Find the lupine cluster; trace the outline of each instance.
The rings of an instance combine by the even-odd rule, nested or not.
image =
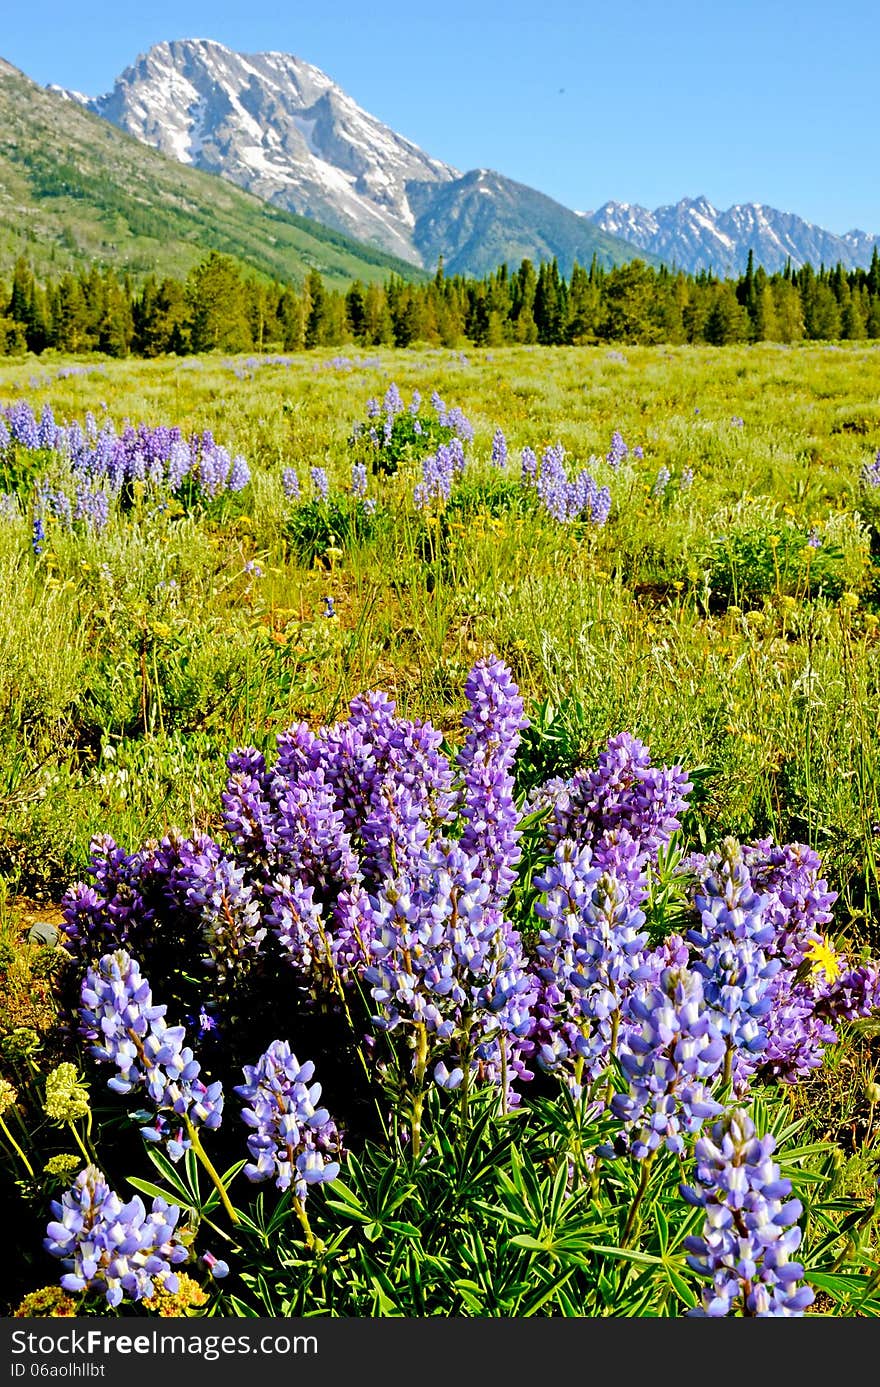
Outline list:
[[[124,1204],[98,1168],[92,1165],[83,1168],[72,1188],[50,1206],[54,1218],[48,1225],[44,1246],[51,1255],[60,1259],[66,1270],[60,1281],[63,1289],[70,1292],[101,1291],[110,1307],[117,1307],[125,1296],[136,1301],[150,1298],[159,1287],[174,1294],[179,1284],[173,1268],[188,1259],[190,1254],[177,1229],[181,1210],[157,1196],[153,1200],[149,1214],[139,1196]]]
[[[677,868],[690,915],[684,932],[651,947],[645,921],[649,887],[682,824],[692,786],[682,766],[654,766],[647,745],[625,732],[608,740],[594,767],[548,782],[520,803],[515,793],[514,762],[525,718],[519,690],[503,660],[479,660],[466,681],[459,752],[447,757],[437,728],[400,717],[391,701],[377,690],[354,700],[345,719],[315,730],[300,722],[278,737],[274,761],[250,747],[232,753],[222,803],[225,840],[167,838],[128,855],[107,837],[92,843],[92,883],[71,890],[63,906],[68,947],[92,965],[88,1006],[95,1036],[104,1017],[100,1058],[116,1062],[122,1082],[146,1085],[145,1060],[118,1017],[121,1007],[157,1072],[149,1094],[163,1103],[168,1083],[196,1081],[180,1032],[165,1026],[129,954],[159,962],[170,939],[188,971],[201,959],[209,1013],[223,1021],[224,1001],[248,970],[271,957],[292,967],[301,987],[332,1006],[366,996],[374,1024],[413,1075],[423,1071],[444,1089],[480,1081],[498,1086],[510,1103],[536,1068],[605,1102],[620,1121],[618,1148],[645,1159],[662,1144],[677,1152],[713,1111],[720,1090],[738,1093],[762,1077],[793,1079],[815,1068],[841,1021],[870,1014],[880,1004],[880,968],[840,957],[825,939],[833,903],[816,854],[804,845],[725,841],[716,853],[687,857]],[[509,916],[519,868],[522,815],[531,815],[530,839],[545,856],[532,877],[534,913],[524,922],[538,940],[527,948]],[[377,1073],[389,1062],[377,1042]]]
[[[757,1137],[750,1115],[740,1108],[725,1113],[695,1145],[696,1184],[680,1187],[686,1201],[706,1211],[702,1235],[686,1238],[689,1265],[709,1281],[703,1293],[702,1315],[719,1318],[736,1311],[747,1317],[799,1317],[815,1297],[811,1287],[799,1284],[804,1276],[804,1266],[790,1259],[801,1243],[801,1230],[796,1224],[802,1213],[800,1201],[791,1198],[791,1181],[781,1177],[778,1164],[771,1159],[776,1144],[772,1135]]]
[[[409,405],[405,404],[397,384],[391,381],[382,400],[372,397],[367,401],[366,420],[354,424],[349,440],[351,445],[366,443],[372,456],[373,470],[394,471],[400,456],[408,448],[415,457],[423,456],[425,450],[456,439],[463,446],[473,441],[474,428],[459,406],[448,408],[435,390],[431,396],[432,415],[423,410],[420,391],[414,389]]]
[[[176,495],[187,481],[209,499],[225,491],[241,491],[251,479],[248,466],[241,454],[234,457],[207,431],[185,437],[178,427],[127,424],[118,434],[109,420],[100,426],[91,412],[86,414],[84,423],[57,424],[50,405],[44,405],[38,420],[27,400],[20,400],[0,411],[0,456],[13,447],[27,451],[53,454],[68,467],[74,484],[99,485],[115,497],[127,483],[143,482]]]
[[[184,1026],[169,1027],[164,1020],[166,1006],[153,1004],[150,983],[141,975],[138,962],[122,949],[103,956],[97,967],[88,969],[81,988],[80,1031],[90,1043],[89,1052],[98,1062],[113,1065],[117,1072],[108,1082],[108,1087],[119,1095],[141,1090],[157,1110],[152,1121],[149,1114],[141,1132],[147,1140],[165,1143],[169,1156],[176,1161],[190,1145],[196,1128],[216,1129],[221,1124],[223,1105],[222,1084],[218,1081],[206,1086],[199,1078],[200,1065],[186,1044]]]
[[[578,520],[585,520],[598,527],[606,524],[611,508],[611,495],[608,487],[599,487],[588,469],[583,469],[574,480],[569,479],[564,461],[565,453],[561,443],[544,450],[535,484],[535,491],[544,511],[560,524],[569,524]]]
[[[136,485],[189,501],[197,499],[212,500],[224,492],[240,492],[250,481],[250,471],[243,456],[232,457],[208,431],[185,438],[179,428],[128,424],[118,434],[109,420],[100,426],[92,413],[86,414],[84,423],[57,424],[50,405],[45,404],[38,419],[27,401],[22,399],[0,410],[0,462],[22,452],[35,454],[48,472],[37,479],[32,498],[34,552],[39,555],[45,547],[47,521],[68,532],[78,525],[99,534],[107,525],[113,500],[128,505]],[[7,498],[4,513],[11,517],[15,508]]]
[[[630,456],[637,461],[643,457],[643,450],[640,444],[630,449],[619,430],[614,430],[606,457],[607,464],[614,470],[618,470],[624,461]]]
[[[272,1178],[279,1189],[286,1190],[292,1186],[297,1197],[304,1200],[310,1186],[336,1179],[340,1169],[338,1161],[329,1158],[340,1150],[339,1134],[326,1109],[317,1106],[321,1093],[321,1085],[312,1082],[315,1067],[311,1060],[300,1065],[287,1042],[275,1040],[255,1065],[244,1067],[245,1083],[236,1087],[235,1092],[249,1104],[242,1111],[242,1119],[252,1131],[246,1143],[253,1161],[244,1167],[245,1176],[255,1183]]]
[[[422,459],[422,480],[416,484],[413,493],[413,499],[417,509],[426,509],[434,503],[441,505],[449,499],[455,477],[463,473],[466,465],[464,451],[460,440],[456,437],[451,440],[449,444],[441,444],[434,453],[430,454]]]

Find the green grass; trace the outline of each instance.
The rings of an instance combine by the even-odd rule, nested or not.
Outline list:
[[[879,441],[835,426],[880,395],[880,350],[811,348],[631,349],[624,364],[599,349],[509,349],[470,355],[426,349],[405,354],[349,352],[350,369],[335,367],[328,353],[308,353],[259,369],[217,359],[130,364],[92,361],[89,375],[55,379],[56,363],[30,360],[0,369],[0,400],[26,394],[68,418],[107,406],[110,417],[205,428],[248,457],[255,475],[242,514],[227,522],[187,518],[137,526],[114,524],[100,540],[53,535],[49,556],[36,563],[22,527],[0,526],[0,578],[6,598],[0,613],[0,870],[19,888],[57,895],[84,866],[90,834],[106,829],[130,844],[171,824],[209,827],[227,750],[242,741],[266,744],[295,718],[330,719],[368,685],[389,688],[405,709],[452,729],[461,710],[463,676],[477,655],[492,648],[509,661],[532,704],[546,701],[568,759],[593,757],[608,736],[624,728],[646,739],[657,758],[697,768],[706,832],[804,839],[820,849],[842,898],[841,927],[873,935],[880,794],[876,718],[880,649],[877,633],[874,517],[858,486],[859,467]],[[412,468],[370,486],[384,498],[371,537],[353,533],[328,559],[321,536],[298,547],[289,535],[281,469],[325,466],[336,489],[349,485],[351,425],[390,380],[461,405],[475,426],[472,477],[433,528],[411,506]],[[505,430],[515,474],[520,447],[563,442],[572,465],[590,465],[615,495],[611,522],[601,531],[577,535],[523,508],[518,487],[489,469],[492,432]],[[645,458],[614,476],[603,460],[615,427]],[[673,473],[663,499],[650,495],[660,465]],[[812,526],[823,538],[813,558],[804,543]],[[256,557],[266,576],[252,582],[243,570]],[[323,618],[324,596],[333,595],[338,617]],[[685,467],[695,469],[690,491],[678,486]]]

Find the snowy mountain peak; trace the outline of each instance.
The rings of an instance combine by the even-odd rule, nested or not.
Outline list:
[[[458,170],[431,157],[365,111],[320,69],[291,55],[276,52],[242,55],[213,40],[197,38],[158,42],[121,74],[110,93],[87,102],[90,109],[171,157],[224,176],[271,202],[314,218],[412,261],[420,260],[409,235],[414,219],[406,191],[408,181],[444,183],[458,176]]]
[[[812,265],[842,263],[848,268],[869,264],[874,246],[880,239],[858,231],[839,237],[793,214],[783,212],[762,203],[737,204],[724,211],[718,211],[704,195],[657,208],[652,212],[640,206],[611,201],[589,216],[595,226],[625,239],[685,271],[711,270],[720,275],[743,273],[751,249],[755,262],[771,272],[783,269],[789,258],[795,268],[809,261]]]

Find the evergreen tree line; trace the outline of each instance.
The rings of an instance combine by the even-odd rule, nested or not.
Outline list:
[[[314,269],[299,286],[249,278],[231,258],[212,251],[185,279],[151,277],[138,286],[110,269],[93,268],[40,284],[26,259],[18,259],[8,286],[0,282],[0,356],[53,349],[71,353],[100,352],[111,356],[286,351],[350,344],[406,347],[419,342],[453,347],[535,343],[554,345],[601,343],[727,343],[771,341],[880,339],[880,257],[876,248],[869,269],[791,267],[770,275],[750,257],[745,273],[736,278],[650,267],[639,259],[606,271],[595,259],[589,268],[575,263],[567,280],[554,260],[536,265],[526,258],[513,272],[504,264],[482,279],[445,274],[441,262],[432,280],[413,284],[393,275],[383,284],[354,282],[344,291],[328,288]]]

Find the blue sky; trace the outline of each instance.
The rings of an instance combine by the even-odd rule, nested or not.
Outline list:
[[[721,209],[740,201],[766,202],[840,233],[854,228],[880,233],[880,179],[877,172],[876,5],[869,0],[844,0],[831,6],[810,0],[751,0],[725,5],[709,0],[613,0],[447,1],[426,8],[393,0],[323,0],[277,7],[220,0],[154,0],[143,6],[60,0],[0,0],[0,54],[39,82],[57,82],[95,95],[110,88],[116,75],[141,52],[163,38],[208,37],[248,53],[271,49],[289,52],[322,68],[368,110],[435,156],[464,170],[483,165],[530,185],[578,210],[594,209],[610,198],[654,206],[703,193]]]

